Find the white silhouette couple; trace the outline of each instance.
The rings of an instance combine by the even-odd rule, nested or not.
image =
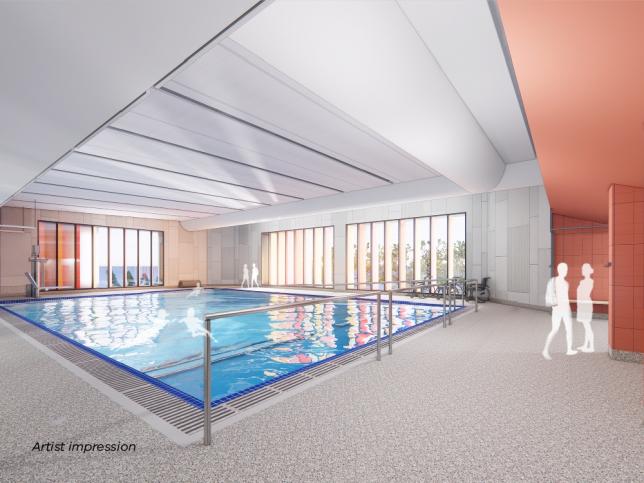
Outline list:
[[[545,359],[550,360],[549,348],[552,340],[559,330],[562,320],[566,334],[566,344],[567,348],[566,355],[572,355],[577,354],[577,350],[572,350],[572,321],[569,295],[569,285],[565,278],[568,272],[568,265],[560,262],[557,267],[557,277],[550,278],[546,290],[546,305],[552,306],[552,327],[545,344],[542,354]],[[591,326],[593,310],[593,303],[591,298],[594,282],[591,276],[594,271],[589,263],[583,263],[582,270],[583,278],[577,289],[577,321],[583,324],[585,331],[584,343],[577,349],[583,352],[594,352],[594,336]]]
[[[252,264],[252,272],[251,277],[249,283],[249,271],[247,263],[243,265],[242,275],[242,279],[241,288],[243,288],[245,283],[248,288],[255,286],[258,287],[260,286],[258,282],[259,271],[255,263]]]

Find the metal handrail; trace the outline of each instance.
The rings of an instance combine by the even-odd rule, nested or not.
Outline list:
[[[269,312],[304,306],[321,304],[340,301],[349,300],[354,298],[375,295],[377,296],[377,336],[376,340],[377,354],[377,360],[381,359],[380,350],[381,322],[381,291],[374,291],[365,293],[328,297],[284,304],[276,304],[246,309],[205,314],[204,318],[205,322],[204,345],[204,445],[210,445],[212,440],[211,429],[211,321],[232,316],[246,315],[263,312]]]
[[[298,307],[350,300],[360,297],[376,296],[376,360],[381,361],[381,342],[382,294],[388,294],[388,317],[389,321],[388,334],[388,353],[393,354],[393,318],[392,309],[394,293],[402,293],[426,288],[443,287],[443,327],[447,327],[447,317],[451,326],[451,308],[456,306],[454,294],[455,280],[447,280],[436,280],[442,283],[427,283],[427,281],[407,281],[403,283],[414,284],[410,287],[386,290],[353,293],[348,295],[341,295],[281,304],[276,304],[244,309],[206,314],[204,318],[205,323],[204,342],[204,445],[210,445],[212,441],[211,422],[211,322],[218,319],[235,316],[283,310]],[[478,312],[478,290],[476,290],[476,309]],[[478,286],[478,281],[472,279],[463,283],[473,282]],[[346,286],[350,284],[332,284]],[[466,301],[463,296],[463,307]],[[449,309],[446,307],[449,299]],[[382,283],[393,283],[391,282],[378,282]]]

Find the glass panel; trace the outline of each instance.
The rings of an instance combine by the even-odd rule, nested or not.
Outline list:
[[[372,274],[370,279],[374,282],[384,282],[385,272],[384,262],[385,256],[385,249],[384,240],[385,236],[384,229],[384,222],[372,223],[372,241],[373,245],[372,249],[371,264]],[[383,284],[374,285],[374,288],[379,289],[384,288]]]
[[[414,259],[413,255],[414,237],[414,219],[404,219],[400,221],[400,233],[399,237],[400,279],[402,281],[412,281],[414,273]],[[402,288],[408,284],[401,284]]]
[[[163,232],[153,231],[152,234],[152,285],[163,285]]]
[[[80,289],[87,288],[92,288],[92,227],[84,225],[76,225],[76,288]]]
[[[126,284],[129,288],[137,285],[138,275],[138,231],[133,229],[127,229],[125,232],[125,257],[126,279]]]
[[[287,231],[286,234],[286,284],[291,285],[295,283],[294,280],[295,276],[294,275],[294,231]]]
[[[277,268],[278,260],[278,237],[277,232],[272,232],[274,233],[270,233],[270,241],[269,274],[269,285],[277,285],[278,281],[278,272]]]
[[[324,233],[323,228],[314,228],[314,284],[318,285],[322,285],[324,283],[323,278],[324,254],[324,239],[323,241]]]
[[[108,287],[108,227],[93,226],[93,233],[94,255],[94,288],[104,288]]]
[[[284,231],[277,232],[278,237],[277,248],[277,253],[278,285],[284,285],[286,276],[285,265],[286,239],[286,235]]]
[[[296,230],[294,237],[295,238],[294,245],[294,258],[295,284],[300,285],[304,284],[303,272],[304,274],[304,262],[303,253],[304,249],[303,234],[303,230]]]
[[[398,266],[399,262],[398,239],[399,224],[398,220],[393,220],[385,222],[385,277],[387,281],[398,281]],[[395,288],[397,284],[388,284],[387,288]]]
[[[262,285],[268,285],[269,283],[269,252],[270,238],[268,233],[262,233],[261,238],[261,281]]]
[[[333,278],[334,270],[334,227],[324,227],[324,284],[327,286],[332,287],[334,282]]]
[[[57,283],[56,275],[57,267],[57,259],[56,246],[57,242],[56,227],[56,223],[46,222],[39,222],[38,242],[40,247],[40,257],[48,259],[41,264],[41,274],[40,287],[54,287]]]
[[[110,265],[110,287],[123,287],[123,279],[124,247],[123,228],[109,228],[109,234],[110,240],[109,245],[110,255],[109,259]]]
[[[465,277],[465,256],[466,252],[465,239],[465,214],[449,215],[449,250],[448,255],[449,277]]]
[[[304,232],[304,284],[309,285],[313,284],[313,248],[314,244],[313,237],[313,229],[305,229]]]
[[[446,279],[448,275],[447,266],[447,216],[437,216],[431,218],[431,269],[432,279],[437,279],[442,280]]]
[[[430,225],[429,218],[417,218],[415,221],[415,279],[420,280],[425,280],[431,277],[430,268],[430,263],[431,259],[430,254]]]
[[[371,280],[371,223],[363,223],[358,225],[358,289],[370,289],[369,283]]]
[[[57,284],[59,288],[73,289],[75,285],[75,226],[72,224],[67,224],[59,223],[57,235],[58,240],[57,247],[58,268],[57,271]]]
[[[347,225],[346,258],[346,282],[349,288],[355,289],[357,282],[357,225],[353,224],[351,225]]]
[[[151,236],[150,231],[144,230],[139,230],[139,285],[144,286],[149,286],[151,283]]]

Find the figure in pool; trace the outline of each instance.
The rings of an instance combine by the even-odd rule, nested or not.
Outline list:
[[[584,342],[582,346],[577,348],[583,352],[594,352],[594,336],[591,325],[593,313],[593,304],[591,295],[594,285],[594,281],[590,276],[595,272],[590,264],[584,263],[581,270],[584,278],[580,282],[577,289],[577,321],[582,323],[585,331]]]
[[[566,355],[572,355],[577,354],[577,351],[572,349],[572,341],[573,337],[572,328],[570,303],[568,294],[569,289],[569,285],[565,278],[568,272],[568,267],[566,263],[559,263],[557,266],[557,276],[549,280],[546,290],[546,303],[552,307],[552,314],[551,318],[552,326],[551,330],[547,337],[545,345],[542,354],[545,359],[550,360],[549,348],[552,340],[559,330],[562,320],[566,334],[566,344],[567,348]]]

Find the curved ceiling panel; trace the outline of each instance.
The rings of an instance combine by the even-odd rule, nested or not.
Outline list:
[[[233,39],[283,73],[427,165],[469,191],[485,191],[493,189],[501,179],[505,164],[399,5],[394,2],[311,1],[307,2],[278,2],[271,5],[232,34]]]

